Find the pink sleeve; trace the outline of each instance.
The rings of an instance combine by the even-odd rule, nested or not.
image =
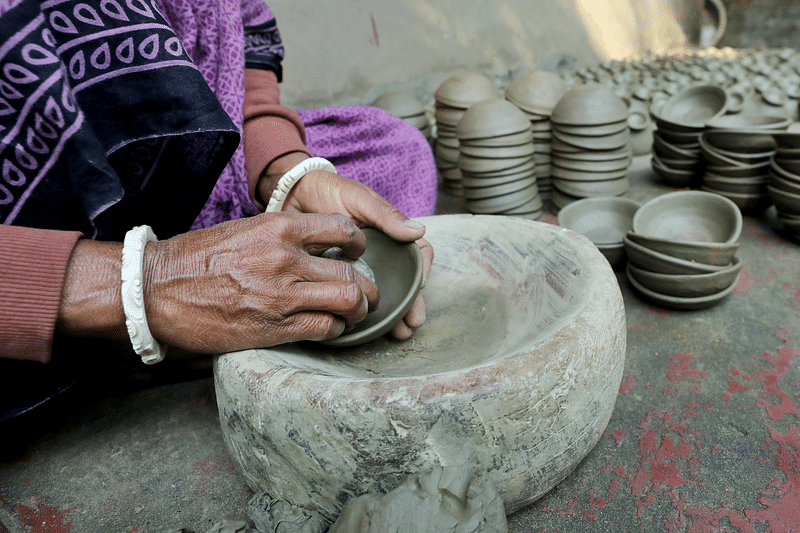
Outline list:
[[[76,243],[81,236],[80,232],[44,230],[4,225],[0,225],[0,240],[3,252],[0,256],[0,357],[47,362],[50,358],[55,327],[61,300],[63,286],[70,257]]]

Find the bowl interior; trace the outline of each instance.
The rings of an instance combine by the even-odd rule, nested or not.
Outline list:
[[[707,121],[721,114],[725,109],[727,101],[727,94],[724,89],[715,86],[705,85],[688,88],[669,98],[658,110],[658,116],[664,119],[677,124],[692,126],[704,127]]]
[[[742,229],[742,216],[740,210],[732,201],[717,194],[701,191],[678,191],[659,196],[645,203],[636,213],[633,220],[633,230],[637,233],[672,240],[692,242],[737,242]]]
[[[402,243],[394,240],[381,231],[371,228],[364,228],[367,239],[367,248],[361,258],[371,269],[380,293],[380,301],[376,310],[370,312],[364,320],[355,325],[353,329],[334,339],[321,342],[329,346],[348,346],[365,343],[389,332],[407,313],[420,290],[423,278],[423,264],[421,251],[417,243]]]
[[[427,226],[426,238],[436,251],[431,273],[422,292],[426,300],[427,320],[408,341],[398,341],[382,336],[366,344],[333,350],[316,343],[296,343],[270,351],[270,357],[289,367],[303,369],[315,374],[364,378],[422,376],[475,367],[519,353],[548,338],[577,315],[591,297],[606,259],[587,240],[548,224],[505,216],[442,215],[418,219]]]
[[[587,198],[571,203],[559,211],[557,218],[559,225],[572,230],[585,236],[594,243],[600,245],[621,244],[624,236],[631,228],[633,216],[639,207],[638,203],[631,199],[615,197],[598,197],[594,198]]]

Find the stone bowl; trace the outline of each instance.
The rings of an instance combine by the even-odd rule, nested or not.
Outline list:
[[[613,196],[586,198],[571,203],[560,210],[557,216],[558,225],[569,229],[585,236],[595,244],[614,268],[618,267],[625,260],[623,241],[623,237],[631,229],[633,216],[639,207],[639,203],[631,199]]]
[[[722,291],[707,296],[691,297],[682,297],[659,293],[648,288],[639,281],[632,270],[633,266],[629,262],[626,272],[628,280],[635,290],[648,300],[665,308],[681,310],[699,310],[708,308],[718,304],[734,290],[738,284],[739,277],[738,273],[733,283]]]
[[[705,274],[672,275],[652,272],[631,265],[627,268],[641,285],[652,291],[665,295],[687,298],[705,297],[719,293],[727,289],[736,279],[743,267],[743,263],[737,256],[726,268],[717,272]]]
[[[369,313],[365,319],[337,338],[321,342],[332,347],[351,346],[368,342],[388,333],[400,322],[410,309],[421,288],[423,279],[423,260],[419,246],[415,243],[402,243],[394,240],[381,231],[373,228],[363,228],[367,240],[367,247],[361,258],[372,271],[380,293],[380,301],[377,309]]]
[[[730,200],[719,195],[702,191],[677,191],[658,196],[644,203],[633,218],[633,231],[640,234],[672,240],[690,242],[705,242],[732,243],[737,242],[742,230],[742,214],[736,205]]]
[[[691,262],[725,267],[731,263],[739,247],[738,242],[732,243],[707,243],[679,241],[644,235],[630,231],[626,233],[628,239],[653,251]]]
[[[390,492],[411,474],[433,466],[474,464],[493,483],[509,514],[530,504],[560,482],[577,466],[602,436],[619,393],[626,351],[626,324],[623,300],[616,277],[605,258],[589,240],[577,233],[548,224],[504,216],[445,215],[420,219],[427,227],[427,236],[437,254],[423,293],[427,304],[427,322],[407,341],[394,341],[384,337],[356,348],[331,350],[316,344],[299,343],[221,355],[214,360],[215,387],[224,441],[239,471],[253,490],[316,512],[333,522],[347,502],[360,494]]]

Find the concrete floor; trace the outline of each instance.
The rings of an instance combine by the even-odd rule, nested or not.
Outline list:
[[[745,265],[737,289],[715,308],[699,311],[672,311],[651,305],[632,291],[623,273],[617,273],[629,322],[626,367],[614,414],[600,442],[568,478],[538,501],[508,518],[510,532],[623,532],[646,531],[685,532],[779,532],[800,530],[800,293],[800,244],[783,236],[772,211],[746,218],[739,253]],[[238,474],[223,444],[208,363],[154,366],[151,373],[109,369],[105,378],[90,378],[39,409],[0,426],[0,519],[10,533],[164,533],[182,528],[202,533],[215,518],[244,519],[244,505],[252,493]],[[658,183],[645,156],[634,160],[629,196],[640,202],[674,189]],[[460,201],[443,196],[439,213],[464,211]],[[553,223],[556,218],[549,212],[542,220]]]

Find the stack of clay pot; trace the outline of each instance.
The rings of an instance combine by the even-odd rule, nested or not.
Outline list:
[[[537,181],[540,196],[544,199],[549,199],[552,188],[551,175],[551,145],[552,141],[550,116],[554,107],[567,91],[569,87],[565,81],[557,74],[541,71],[534,71],[514,79],[505,92],[505,98],[524,112],[530,120],[535,151],[534,156]]]
[[[620,97],[605,86],[593,83],[575,86],[563,95],[553,109],[550,117],[552,125],[552,160],[551,181],[553,185],[551,200],[555,207],[559,209],[579,198],[602,196],[622,196],[629,190],[628,170],[633,159],[629,143],[628,108]]]
[[[487,99],[493,99],[497,97],[497,89],[490,79],[480,74],[474,73],[465,73],[451,76],[440,85],[435,93],[435,102],[436,142],[434,148],[434,155],[438,171],[442,179],[441,187],[444,192],[457,196],[462,196],[461,172],[457,165],[459,154],[459,144],[456,134],[456,128],[465,112],[474,104]]]
[[[705,165],[701,189],[727,197],[745,211],[761,211],[770,204],[768,189],[770,161],[776,153],[776,144],[773,134],[783,132],[789,125],[789,120],[779,117],[740,115],[726,115],[707,122],[707,129],[700,137],[700,144]]]
[[[389,91],[381,95],[374,100],[371,105],[389,112],[411,124],[418,128],[429,141],[432,135],[432,128],[424,105],[420,101],[410,94],[400,91]]]
[[[664,182],[677,187],[697,185],[703,173],[703,161],[700,143],[700,136],[706,128],[706,122],[725,113],[727,102],[727,92],[719,87],[707,85],[699,85],[685,89],[666,99],[657,106],[651,106],[651,112],[657,128],[654,132],[652,166],[653,170]]]
[[[776,155],[770,163],[770,181],[768,187],[769,194],[777,210],[777,218],[784,228],[796,239],[800,239],[800,133],[782,133],[774,136],[777,142]]]
[[[506,215],[535,219],[540,218],[543,212],[543,204],[538,192],[534,155],[535,151],[530,121],[524,112],[506,100],[497,98],[475,104],[465,112],[456,129],[459,146],[458,166],[462,174],[461,182],[467,210],[473,213]]]

